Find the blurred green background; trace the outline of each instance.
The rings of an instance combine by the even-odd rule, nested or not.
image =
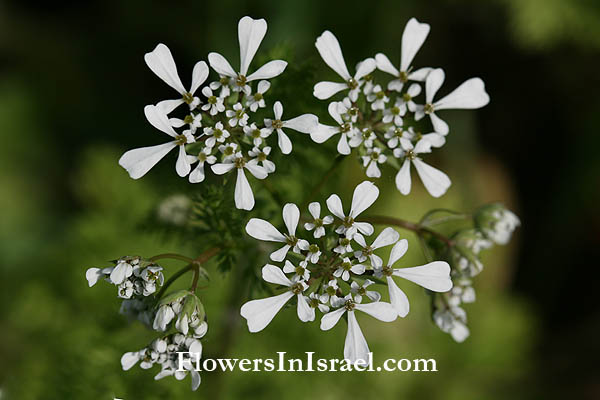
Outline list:
[[[505,399],[600,398],[599,337],[600,323],[595,285],[600,275],[594,260],[600,245],[599,189],[600,99],[600,3],[594,0],[394,1],[349,1],[159,2],[106,0],[86,2],[0,1],[0,179],[2,191],[0,198],[0,399],[143,399],[222,398],[293,399],[318,398]],[[426,296],[406,284],[412,311],[404,320],[389,325],[361,318],[363,330],[377,358],[437,358],[439,373],[345,373],[205,373],[198,393],[189,391],[189,381],[151,380],[157,370],[120,371],[120,354],[143,347],[154,335],[137,324],[128,325],[118,313],[119,302],[109,284],[88,288],[84,275],[87,268],[127,254],[151,255],[172,250],[196,256],[203,238],[182,238],[148,225],[160,201],[169,195],[203,190],[175,178],[172,154],[141,181],[131,181],[116,162],[126,149],[160,142],[144,119],[142,107],[173,94],[143,63],[143,54],[162,41],[172,49],[184,83],[188,81],[193,63],[215,50],[237,61],[237,20],[244,15],[267,18],[269,30],[258,57],[286,57],[291,67],[274,83],[272,95],[282,100],[290,114],[311,111],[324,115],[325,104],[311,98],[312,84],[330,74],[314,48],[314,39],[326,28],[337,34],[349,65],[381,51],[398,61],[402,28],[412,15],[433,28],[418,58],[418,65],[443,67],[447,74],[446,91],[472,76],[482,76],[492,100],[484,110],[446,113],[454,132],[434,162],[452,177],[454,185],[442,199],[431,199],[418,184],[408,198],[396,193],[390,170],[378,184],[385,189],[375,211],[416,221],[427,209],[444,206],[467,211],[484,202],[501,201],[519,214],[523,224],[509,245],[483,254],[484,272],[476,279],[477,303],[467,306],[472,337],[458,345],[430,322]],[[238,317],[240,273],[214,274],[211,286],[204,298],[212,327],[204,347],[208,356],[275,357],[275,351],[288,351],[291,356],[314,350],[320,358],[341,356],[345,324],[323,334],[315,324],[300,324],[293,311],[281,313],[263,333],[250,335]],[[317,146],[296,134],[295,158],[279,164],[273,182],[290,202],[298,199],[309,183],[303,171],[309,160],[314,168],[326,169],[334,146]],[[319,200],[332,192],[352,193],[350,189],[364,178],[355,161],[347,159]],[[416,244],[403,261],[405,266],[424,262]],[[266,202],[269,195],[257,189],[258,202]],[[303,83],[285,88],[294,78]]]

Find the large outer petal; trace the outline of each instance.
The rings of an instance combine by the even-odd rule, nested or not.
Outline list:
[[[252,190],[248,181],[245,175],[243,168],[238,168],[238,171],[235,189],[235,202],[237,209],[250,210],[254,207],[255,202]]]
[[[336,126],[332,126],[324,125],[319,123],[316,129],[310,132],[310,136],[313,141],[317,143],[323,143],[336,134],[339,133],[340,128]]]
[[[402,47],[400,69],[402,71],[407,71],[411,64],[416,54],[426,39],[430,30],[430,26],[425,23],[419,23],[415,18],[411,18],[408,22],[404,30],[402,38]]]
[[[484,82],[479,78],[471,78],[463,83],[453,91],[438,101],[434,105],[434,110],[451,109],[475,109],[483,107],[489,103],[489,96],[486,92]]]
[[[433,99],[435,95],[443,83],[445,78],[445,74],[441,67],[433,70],[429,73],[425,82],[425,87],[426,103],[433,103]]]
[[[240,72],[242,75],[246,75],[250,64],[267,31],[267,22],[263,19],[254,20],[251,17],[245,16],[238,22],[238,36],[240,48]]]
[[[185,146],[181,145],[177,147],[179,147],[179,152],[178,157],[176,163],[176,169],[177,173],[180,177],[184,177],[189,174],[191,170],[191,166],[187,155],[185,150]]]
[[[389,260],[387,266],[391,266],[397,262],[400,258],[402,258],[408,249],[408,242],[406,239],[402,239],[394,245],[390,253]]]
[[[138,179],[145,175],[147,172],[163,158],[165,157],[167,153],[177,146],[175,142],[170,142],[159,145],[146,147],[130,150],[123,154],[118,163],[128,172],[131,178]]]
[[[410,194],[411,188],[411,184],[410,165],[411,163],[409,159],[405,159],[402,166],[396,175],[395,180],[396,185],[401,194],[406,195]]]
[[[157,129],[167,134],[172,137],[176,137],[177,134],[171,125],[167,116],[163,109],[153,105],[148,105],[144,107],[144,113],[149,123]]]
[[[446,292],[451,289],[453,285],[450,276],[450,268],[447,262],[441,261],[435,261],[424,265],[415,267],[398,269],[394,270],[394,275],[411,281],[429,290],[437,292]]]
[[[315,317],[315,310],[309,306],[303,294],[298,294],[297,297],[298,300],[297,305],[297,314],[299,318],[302,322],[306,322],[313,321]]]
[[[348,326],[344,348],[344,358],[350,360],[353,364],[358,360],[364,360],[365,364],[369,358],[369,347],[357,321],[353,311],[349,311],[348,314]]]
[[[394,229],[390,227],[386,227],[377,237],[372,244],[372,248],[375,249],[387,246],[397,242],[400,236],[398,232]]]
[[[388,276],[387,279],[388,289],[390,298],[390,302],[400,317],[404,317],[409,313],[410,307],[408,299],[404,292],[399,288],[395,282],[392,277]]]
[[[321,56],[327,65],[331,68],[346,81],[352,78],[347,69],[339,43],[336,37],[329,31],[324,31],[317,39],[315,45]]]
[[[391,322],[397,319],[397,315],[396,311],[391,304],[384,302],[371,302],[373,303],[357,304],[355,306],[355,310],[359,310],[381,321],[386,322]]]
[[[198,61],[195,65],[193,69],[192,78],[192,85],[191,83],[190,93],[195,93],[201,84],[207,79],[209,72],[207,64],[203,61]]]
[[[262,269],[262,278],[267,282],[280,285],[289,287],[293,284],[285,275],[282,270],[278,267],[270,264],[266,264]]]
[[[350,215],[351,217],[355,218],[373,204],[377,199],[379,195],[379,189],[372,182],[368,181],[364,181],[357,186],[354,191],[352,201]]]
[[[447,175],[441,171],[431,166],[416,158],[413,163],[425,187],[432,196],[437,198],[443,195],[451,185],[451,181]]]
[[[343,306],[340,308],[329,312],[322,317],[320,325],[320,330],[328,330],[334,327],[342,316],[346,310]]]
[[[282,215],[283,213],[283,219],[286,226],[290,235],[295,235],[300,216],[300,211],[296,204],[292,203],[288,203],[284,205]]]
[[[310,114],[304,114],[283,122],[283,127],[288,128],[304,133],[310,133],[317,129],[319,125],[318,118],[316,115]]]
[[[246,228],[246,232],[251,236],[256,239],[266,241],[283,242],[287,241],[286,240],[285,236],[278,231],[271,223],[262,219],[253,218],[248,221]]]
[[[177,90],[180,94],[184,94],[186,91],[178,75],[177,69],[171,53],[168,47],[160,42],[153,51],[145,54],[144,58],[146,63],[151,70],[167,84]]]
[[[348,89],[348,85],[346,83],[342,83],[326,81],[322,81],[314,85],[313,92],[313,96],[321,100],[325,100],[331,97],[337,93],[343,90]]]
[[[377,55],[376,53],[375,59],[377,64],[377,68],[380,70],[390,74],[396,77],[398,77],[399,73],[398,69],[393,65],[387,56],[382,53],[378,53]]]
[[[258,332],[264,329],[272,320],[280,310],[294,294],[291,291],[287,291],[279,295],[263,299],[253,300],[246,303],[241,307],[240,313],[247,321],[248,328],[250,332]]]
[[[345,215],[343,210],[343,206],[341,200],[337,194],[332,194],[326,201],[327,206],[330,212],[333,214],[337,217],[341,219],[345,218]]]
[[[247,81],[253,81],[261,79],[270,79],[275,77],[281,74],[286,68],[288,64],[286,61],[280,60],[272,60],[262,66],[256,71],[247,77]]]
[[[237,74],[228,61],[220,54],[215,52],[208,53],[209,64],[218,74],[227,76],[236,78]]]

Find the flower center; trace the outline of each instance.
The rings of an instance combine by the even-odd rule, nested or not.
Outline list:
[[[367,245],[367,246],[363,248],[362,253],[363,251],[363,255],[368,256],[372,255],[374,250],[371,246]]]
[[[246,162],[245,163],[245,159],[242,157],[238,157],[234,160],[234,164],[236,168],[240,169],[244,167]]]
[[[186,136],[181,134],[182,135],[178,135],[175,137],[175,141],[177,145],[183,145],[187,143],[187,138]]]
[[[400,108],[396,106],[394,106],[393,108],[392,106],[391,113],[394,115],[399,115],[400,113]]]
[[[237,76],[236,81],[236,85],[240,87],[241,87],[245,86],[247,82],[247,78],[243,75],[241,75],[241,74]]]
[[[314,254],[315,253],[319,252],[320,249],[319,248],[316,244],[311,244],[309,247],[309,252]]]
[[[193,102],[194,98],[192,94],[188,92],[187,92],[183,94],[183,101],[187,104],[191,104]]]
[[[197,157],[200,163],[201,162],[205,162],[207,160],[207,156],[204,152],[200,152]]]
[[[355,305],[354,301],[352,300],[347,300],[344,306],[344,308],[348,311],[352,311],[354,309]]]
[[[403,97],[404,102],[408,102],[412,100],[412,96],[408,93],[404,93],[402,97]]]
[[[406,158],[410,160],[414,160],[416,157],[416,155],[413,150],[407,150],[405,156]]]
[[[277,119],[272,121],[272,125],[273,129],[279,129],[283,128],[283,122],[279,119]]]
[[[426,103],[424,107],[424,111],[426,114],[430,114],[434,112],[434,108],[432,104],[430,103]]]
[[[323,225],[323,220],[319,218],[315,218],[313,222],[314,225],[318,227],[324,226]]]
[[[326,289],[326,293],[330,296],[334,296],[336,293],[336,288],[335,288],[332,286],[328,286]]]
[[[377,151],[373,151],[370,155],[371,160],[378,160],[379,156],[379,153]]]
[[[366,294],[366,289],[364,287],[360,287],[357,291],[358,294],[362,296],[365,296]]]
[[[353,78],[352,78],[347,81],[348,87],[352,90],[357,88],[358,86],[358,82]]]
[[[302,293],[304,290],[304,288],[302,284],[300,283],[296,283],[290,287],[290,289],[293,293],[297,295]]]
[[[348,261],[344,262],[343,262],[340,267],[344,270],[346,271],[350,271],[352,267],[352,263]]]
[[[342,238],[341,240],[340,238],[340,245],[345,247],[349,245],[350,243],[350,239],[346,238]]]
[[[295,274],[299,276],[303,276],[305,272],[305,268],[301,266],[299,266],[295,268]]]
[[[345,124],[340,125],[340,131],[343,133],[349,132],[351,128],[351,124],[347,122],[343,123]]]
[[[394,130],[394,132],[395,136],[399,138],[403,136],[403,129],[399,127]]]
[[[224,155],[227,156],[231,156],[234,152],[234,150],[232,146],[226,146],[223,152]]]
[[[342,223],[346,228],[350,228],[354,223],[354,219],[350,216],[348,216],[344,218]]]
[[[255,93],[253,97],[254,97],[254,100],[258,102],[259,101],[263,100],[263,96],[262,93],[258,92],[256,93]]]
[[[245,113],[245,110],[242,108],[238,110],[237,109],[235,114],[237,119],[242,119]]]
[[[225,76],[221,76],[219,82],[222,86],[228,85],[230,81],[229,77]]]
[[[309,306],[312,308],[317,308],[319,305],[319,301],[315,298],[310,298],[309,302]]]
[[[392,276],[393,274],[393,269],[389,266],[384,266],[382,270],[383,275],[388,276]]]
[[[378,100],[382,100],[385,96],[385,92],[384,91],[380,91],[376,93],[376,97]]]
[[[214,96],[209,96],[207,100],[208,102],[209,103],[213,105],[217,103],[217,97],[213,95]]]
[[[408,73],[404,71],[400,71],[399,76],[400,81],[404,83],[408,81]]]
[[[184,123],[192,125],[194,121],[194,116],[190,114],[190,115],[185,116],[184,121]]]
[[[256,139],[256,138],[260,138],[261,134],[261,131],[258,129],[254,129],[251,133],[252,137]]]
[[[297,238],[293,235],[285,235],[286,239],[286,243],[290,246],[296,246],[296,245],[298,242],[298,238]]]

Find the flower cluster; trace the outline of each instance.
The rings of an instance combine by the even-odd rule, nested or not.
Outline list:
[[[283,118],[283,105],[278,101],[273,104],[273,117],[258,121],[255,113],[266,106],[264,95],[270,88],[270,79],[280,75],[286,68],[287,62],[280,60],[271,61],[249,74],[249,67],[267,31],[267,22],[263,19],[256,20],[244,16],[239,22],[238,31],[240,50],[240,67],[238,73],[222,55],[213,52],[208,55],[209,65],[218,75],[219,79],[206,84],[209,74],[209,68],[206,62],[200,61],[194,65],[190,90],[184,87],[179,77],[175,63],[168,47],[161,43],[151,52],[145,55],[146,64],[160,78],[179,93],[180,98],[161,101],[155,105],[147,105],[144,110],[147,120],[157,129],[172,137],[167,143],[127,151],[118,162],[135,179],[141,178],[173,149],[178,148],[176,171],[179,176],[188,178],[190,183],[199,183],[205,179],[205,164],[211,165],[212,172],[220,176],[236,169],[235,204],[238,209],[251,210],[254,206],[254,196],[244,169],[258,179],[264,179],[275,170],[275,164],[267,158],[271,155],[270,137],[277,136],[277,145],[283,154],[289,154],[292,150],[292,143],[286,131],[293,130],[307,134],[317,128],[318,118],[310,113],[291,118]],[[186,109],[185,113],[179,117],[171,116],[172,112],[184,104]]]
[[[448,292],[452,287],[449,264],[443,261],[436,261],[420,266],[408,268],[394,268],[395,263],[407,252],[408,244],[392,227],[384,228],[373,241],[366,239],[374,234],[374,228],[370,223],[360,220],[360,215],[377,200],[380,191],[373,183],[365,181],[355,188],[349,212],[345,212],[340,197],[334,193],[326,200],[327,208],[331,215],[321,216],[321,205],[316,202],[309,204],[309,216],[302,236],[297,235],[301,212],[295,204],[287,203],[283,209],[284,232],[278,229],[269,222],[261,219],[253,218],[247,223],[246,230],[249,235],[259,240],[282,243],[281,247],[270,254],[271,261],[283,265],[266,264],[262,269],[262,279],[285,289],[277,296],[249,301],[241,307],[241,314],[247,321],[250,332],[259,332],[268,325],[283,306],[291,300],[295,302],[299,319],[304,322],[315,321],[317,309],[323,314],[320,325],[322,330],[330,330],[347,313],[348,327],[344,350],[344,357],[353,361],[366,360],[369,352],[368,346],[356,319],[355,311],[361,311],[385,322],[394,321],[398,316],[405,317],[409,311],[409,300],[397,284],[393,277],[403,278],[434,292]],[[393,245],[387,264],[375,253],[377,249]],[[377,284],[386,288],[389,295],[389,302],[381,301],[381,294],[373,289]]]
[[[422,156],[444,145],[450,127],[436,114],[440,111],[450,109],[476,109],[484,106],[490,101],[481,78],[471,78],[447,95],[436,100],[436,95],[445,80],[444,70],[437,68],[413,68],[413,60],[429,33],[431,27],[412,18],[407,24],[403,32],[400,64],[398,68],[382,53],[357,63],[354,75],[349,72],[337,38],[328,30],[316,39],[316,47],[326,64],[341,77],[342,82],[319,82],[314,87],[314,96],[323,101],[341,92],[345,96],[340,100],[329,103],[328,111],[336,125],[320,125],[311,134],[312,139],[319,144],[337,135],[338,139],[337,149],[340,154],[348,155],[355,147],[368,177],[377,178],[381,177],[380,165],[387,163],[398,169],[395,180],[397,188],[404,196],[411,191],[410,166],[414,166],[425,187],[432,196],[438,197],[444,194],[452,183],[446,174],[424,162]],[[376,69],[393,76],[387,85],[378,83],[373,75]],[[430,125],[419,122],[426,116],[430,118]]]
[[[164,277],[162,272],[163,268],[155,263],[144,260],[137,256],[126,256],[116,261],[114,267],[100,268],[91,268],[86,271],[86,277],[91,288],[102,278],[118,287],[118,297],[125,299],[130,299],[134,296],[143,297],[149,296],[156,292],[158,286],[162,286],[164,281]]]
[[[472,279],[484,269],[479,255],[481,251],[490,248],[495,244],[503,245],[508,243],[514,231],[520,222],[517,216],[500,204],[489,204],[481,207],[474,215],[475,227],[459,231],[453,237],[454,245],[451,250],[449,261],[452,266],[451,275],[454,285],[450,292],[438,295],[440,301],[434,301],[433,319],[437,326],[443,331],[450,334],[455,341],[462,342],[469,336],[470,332],[467,326],[467,312],[460,306],[464,304],[473,303],[476,299],[475,291],[472,285]]]
[[[139,362],[142,369],[150,369],[156,364],[161,365],[161,370],[155,377],[156,381],[168,376],[173,376],[178,380],[184,379],[189,372],[191,379],[191,384],[192,390],[196,390],[199,386],[201,382],[200,374],[193,366],[200,359],[202,352],[202,344],[199,339],[205,334],[208,328],[206,321],[201,324],[201,335],[195,337],[191,337],[178,333],[172,334],[162,338],[156,339],[147,347],[135,352],[128,352],[123,355],[121,359],[121,363],[123,370],[128,370]],[[182,362],[180,367],[180,357]]]

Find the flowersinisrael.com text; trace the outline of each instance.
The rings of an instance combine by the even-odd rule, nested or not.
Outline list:
[[[185,352],[178,352],[178,371],[187,371],[191,370],[212,372],[218,369],[226,372],[237,370],[244,372],[269,372],[273,371],[280,372],[347,372],[354,371],[379,372],[383,371],[390,372],[398,371],[403,372],[413,371],[418,372],[438,372],[436,359],[387,359],[376,366],[373,359],[373,353],[368,353],[368,360],[359,359],[354,362],[348,359],[334,359],[314,358],[314,352],[306,352],[306,359],[286,358],[286,352],[277,352],[277,357],[262,359],[233,358],[215,359],[209,358],[201,359],[199,353]]]

